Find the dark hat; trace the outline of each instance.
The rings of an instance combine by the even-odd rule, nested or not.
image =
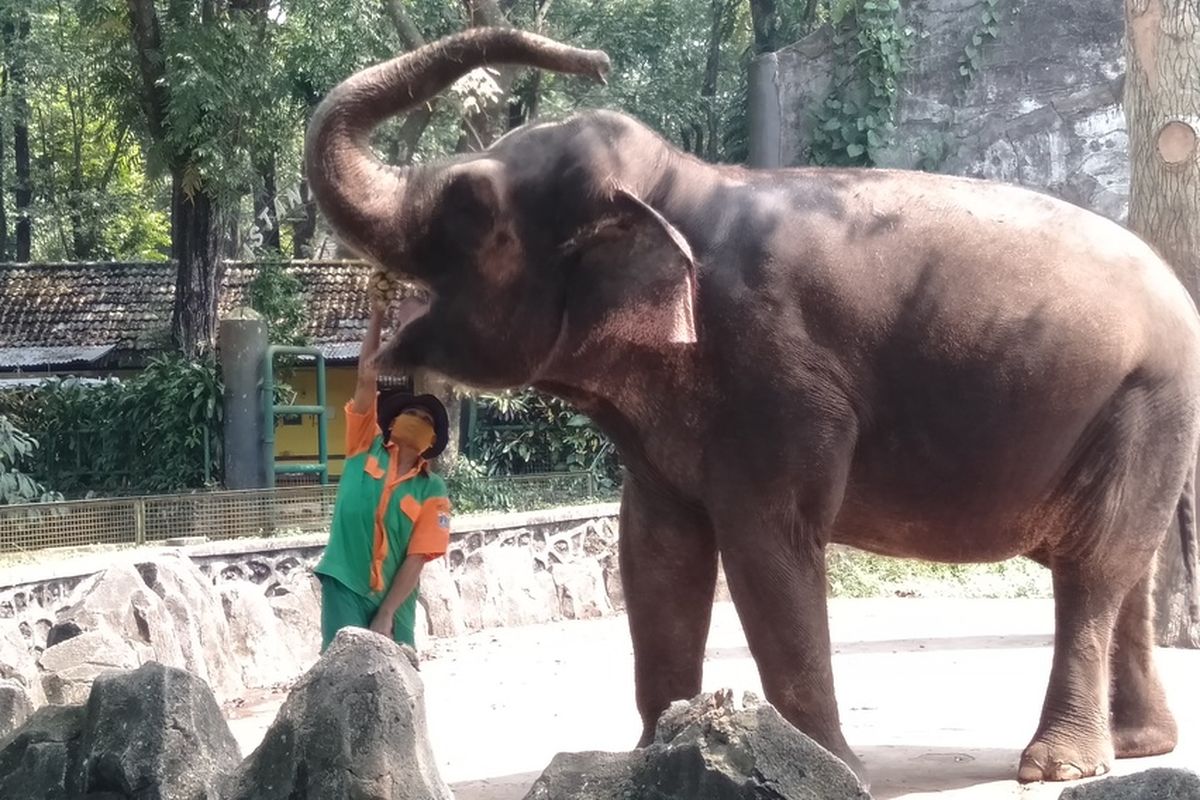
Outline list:
[[[385,442],[390,438],[390,430],[395,417],[408,408],[417,407],[427,411],[434,421],[435,442],[433,446],[423,453],[422,457],[429,459],[435,458],[443,452],[449,441],[449,428],[448,415],[444,406],[438,398],[429,394],[415,395],[399,392],[381,393],[377,401],[377,417]]]

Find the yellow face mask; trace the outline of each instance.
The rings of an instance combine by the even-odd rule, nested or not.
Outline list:
[[[419,454],[423,454],[435,444],[435,432],[432,426],[421,417],[410,414],[400,414],[394,420],[391,427],[391,440],[400,445],[406,445],[416,450]]]

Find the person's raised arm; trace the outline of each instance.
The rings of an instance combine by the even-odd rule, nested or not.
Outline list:
[[[358,360],[356,389],[351,406],[356,413],[364,414],[373,409],[376,401],[378,373],[375,357],[380,347],[383,322],[389,299],[392,293],[391,281],[380,270],[371,276],[368,292],[370,307],[370,314],[366,333],[362,343]]]

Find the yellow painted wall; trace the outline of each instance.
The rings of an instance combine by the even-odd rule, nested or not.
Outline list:
[[[326,404],[328,411],[327,444],[331,477],[343,473],[345,427],[344,406],[353,396],[356,380],[356,365],[332,366],[326,367]],[[318,448],[316,416],[306,415],[299,417],[299,424],[277,424],[275,445],[276,459],[283,460],[316,463]],[[296,368],[289,376],[281,378],[296,391],[295,404],[313,405],[317,403],[316,368]]]

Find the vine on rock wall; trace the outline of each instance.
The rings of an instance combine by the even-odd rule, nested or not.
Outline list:
[[[873,153],[891,144],[894,134],[899,82],[905,67],[905,57],[914,32],[903,24],[900,0],[835,0],[829,7],[829,21],[833,27],[834,67],[832,89],[816,112],[811,149],[812,162],[827,166],[872,166],[875,162]]]
[[[959,74],[963,80],[964,87],[970,84],[983,68],[984,48],[998,40],[1003,17],[999,8],[999,0],[982,0],[982,7],[979,24],[971,31],[970,38],[959,58]],[[1010,18],[1015,18],[1019,13],[1019,7],[1014,5],[1010,13]]]

